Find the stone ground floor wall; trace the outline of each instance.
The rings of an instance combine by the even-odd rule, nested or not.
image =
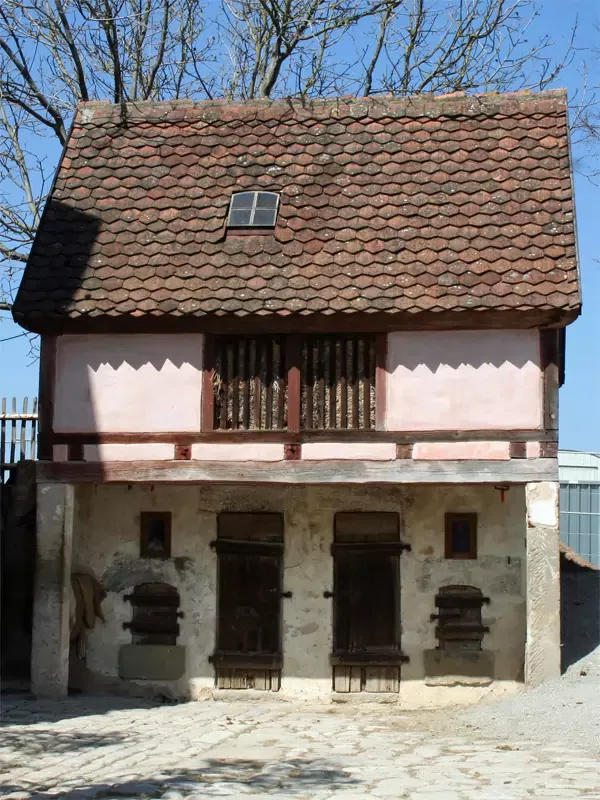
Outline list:
[[[76,486],[73,556],[73,571],[92,572],[108,593],[102,605],[105,619],[90,632],[87,650],[87,667],[105,676],[117,676],[120,647],[131,643],[131,633],[122,626],[132,618],[131,604],[123,598],[139,583],[166,581],[179,591],[183,613],[178,644],[186,646],[186,673],[171,689],[182,696],[210,696],[214,690],[214,672],[209,660],[215,641],[217,555],[209,544],[217,536],[217,515],[223,511],[284,513],[284,590],[293,596],[282,601],[283,645],[284,662],[280,696],[331,696],[332,601],[322,595],[333,586],[331,545],[336,511],[390,511],[399,513],[401,539],[413,548],[400,556],[402,648],[411,661],[402,667],[399,700],[407,705],[477,700],[490,691],[517,690],[522,686],[526,628],[525,607],[525,549],[526,519],[524,487],[513,487],[503,495],[491,486],[328,487],[200,486],[137,486]],[[482,644],[493,660],[494,683],[490,686],[439,686],[425,675],[425,652],[436,648],[435,625],[430,619],[439,587],[450,584],[466,584],[478,587],[492,602],[483,608],[483,623],[490,626]],[[447,560],[444,556],[444,512],[475,512],[478,516],[478,558],[474,560]],[[140,512],[169,510],[172,514],[172,554],[168,560],[140,558]]]

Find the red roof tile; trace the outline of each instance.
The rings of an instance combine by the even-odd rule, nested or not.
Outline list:
[[[241,104],[184,102],[128,105],[125,109],[97,102],[81,105],[14,305],[15,319],[33,328],[44,320],[99,316],[163,315],[262,314],[471,310],[558,310],[576,313],[580,303],[576,257],[565,95],[562,91],[537,94],[395,98],[341,99],[303,104],[285,101]],[[232,191],[258,188],[281,192],[279,217],[273,234],[240,237],[227,234],[225,223]]]

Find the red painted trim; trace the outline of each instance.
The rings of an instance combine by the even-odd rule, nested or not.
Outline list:
[[[214,393],[213,389],[214,371],[214,340],[208,335],[204,340],[201,407],[201,431],[206,432],[214,430]]]
[[[296,433],[300,431],[301,417],[301,373],[302,343],[300,337],[290,337],[287,339],[288,383],[288,420],[287,431],[290,433]]]
[[[38,460],[52,460],[53,456],[52,448],[55,441],[53,434],[54,400],[55,394],[57,341],[55,336],[41,336],[40,353],[38,423]]]

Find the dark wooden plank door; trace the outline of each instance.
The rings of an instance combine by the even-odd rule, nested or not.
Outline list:
[[[277,654],[281,652],[281,556],[277,554],[229,553],[219,553],[219,568],[217,649],[221,652],[245,654]]]
[[[334,654],[369,652],[391,652],[399,649],[399,556],[380,553],[336,553],[334,561]]]

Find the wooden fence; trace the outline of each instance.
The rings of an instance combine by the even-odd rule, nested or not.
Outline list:
[[[14,397],[10,402],[6,397],[1,400],[0,420],[0,480],[5,480],[6,471],[24,459],[36,459],[37,449],[38,401],[36,396],[29,407],[29,398],[23,398],[22,410],[17,410],[17,401]]]

